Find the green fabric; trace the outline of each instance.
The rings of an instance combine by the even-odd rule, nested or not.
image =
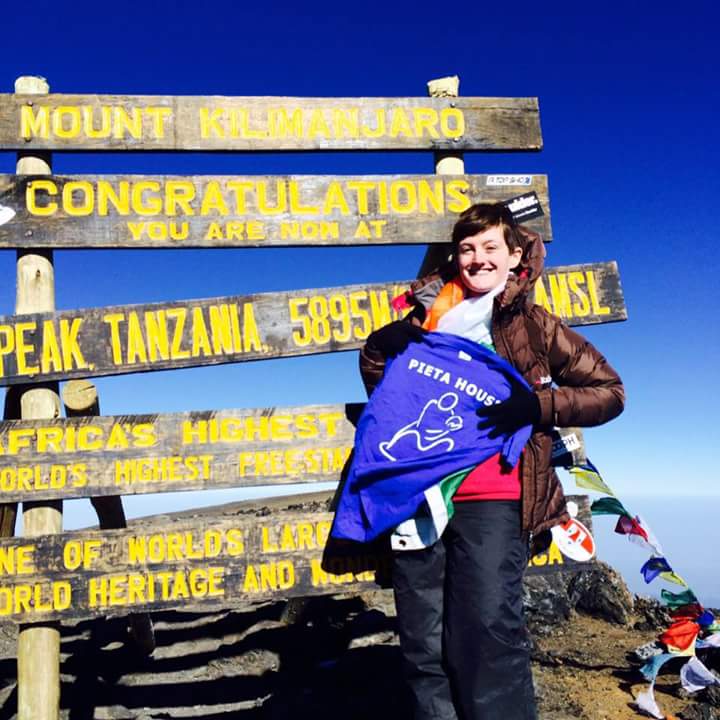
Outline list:
[[[697,598],[693,592],[689,589],[680,593],[673,593],[665,589],[661,589],[661,597],[664,603],[672,609],[678,608],[684,605],[688,605],[698,602]]]
[[[629,517],[633,517],[615,497],[608,497],[606,498],[601,498],[594,501],[591,506],[591,513],[594,515],[617,515]]]
[[[439,483],[442,497],[447,508],[448,519],[452,518],[454,511],[454,504],[452,498],[462,483],[470,472],[476,468],[470,467],[456,472],[443,478]]]

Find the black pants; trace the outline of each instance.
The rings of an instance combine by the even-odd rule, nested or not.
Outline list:
[[[519,502],[514,501],[457,502],[454,515],[440,541],[427,549],[394,553],[393,579],[400,637],[406,680],[412,694],[415,720],[535,720],[536,716],[528,645],[522,609],[522,576],[527,563],[527,542],[521,531]]]

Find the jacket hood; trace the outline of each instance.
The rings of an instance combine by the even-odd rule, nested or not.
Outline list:
[[[495,299],[501,309],[515,307],[522,304],[529,298],[535,283],[543,272],[545,254],[545,249],[541,235],[519,224],[516,229],[520,239],[523,252],[520,263],[508,278],[505,290]],[[413,282],[407,298],[410,304],[423,307],[427,312],[444,285],[459,274],[453,258],[450,261],[427,275]]]
[[[516,269],[509,275],[506,287],[498,301],[501,307],[510,307],[524,302],[529,298],[535,283],[543,272],[546,252],[541,235],[520,225],[515,229],[521,240],[521,245],[523,252],[520,263]]]

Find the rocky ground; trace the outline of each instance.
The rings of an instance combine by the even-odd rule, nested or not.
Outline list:
[[[386,591],[378,590],[355,596],[333,596],[258,605],[209,614],[200,608],[153,614],[157,646],[152,656],[144,656],[130,640],[124,619],[79,622],[62,627],[62,717],[69,720],[112,719],[164,720],[171,718],[266,720],[298,718],[358,720],[409,719],[404,695],[399,688],[399,658],[392,596]],[[645,687],[633,649],[653,641],[667,619],[661,606],[630,595],[620,576],[600,562],[589,573],[528,578],[526,585],[526,608],[533,641],[533,669],[541,720],[621,720],[639,717],[633,706],[634,696]],[[704,691],[688,699],[679,688],[678,665],[670,662],[658,680],[656,694],[663,711],[683,720],[720,720],[720,691]],[[16,716],[16,628],[0,624],[0,720]],[[719,651],[705,660],[708,666],[720,669]]]

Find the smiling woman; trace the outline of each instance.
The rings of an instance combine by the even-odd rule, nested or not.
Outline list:
[[[393,551],[393,581],[402,654],[415,709],[415,720],[462,717],[468,720],[535,720],[536,714],[522,606],[522,578],[530,555],[544,551],[550,543],[550,528],[570,519],[560,483],[550,466],[552,426],[598,425],[617,416],[623,408],[624,392],[619,377],[594,347],[530,299],[530,291],[543,269],[545,252],[540,236],[521,226],[504,204],[479,203],[462,213],[452,231],[453,262],[413,284],[406,300],[413,307],[406,321],[397,321],[371,334],[361,354],[361,372],[371,398],[358,424],[354,459],[339,501],[333,536],[360,539],[357,527],[367,530],[372,507],[367,490],[360,513],[351,509],[355,476],[378,469],[385,483],[396,483],[377,502],[383,507],[402,502],[403,512],[388,518]],[[429,353],[428,370],[438,364],[440,342],[451,344],[452,352],[444,361],[471,360],[478,388],[488,380],[491,363],[518,376],[518,386],[500,394],[500,403],[462,387],[478,400],[469,411],[482,418],[463,422],[474,431],[468,438],[453,440],[444,450],[413,467],[413,444],[386,454],[371,433],[386,433],[416,417],[411,401],[437,397],[437,388],[425,389],[413,372],[415,353]],[[499,437],[505,444],[482,457],[471,455]],[[507,450],[522,432],[528,433],[519,442],[518,456],[508,457]],[[412,395],[398,373],[413,373]],[[443,383],[442,373],[421,372]],[[455,466],[446,459],[454,452]],[[398,465],[388,468],[387,457]]]
[[[501,227],[495,226],[462,240],[458,244],[456,253],[459,272],[463,283],[471,295],[483,295],[490,291],[507,278],[509,272],[519,264],[522,254],[522,249],[518,247],[511,251],[505,241]]]

